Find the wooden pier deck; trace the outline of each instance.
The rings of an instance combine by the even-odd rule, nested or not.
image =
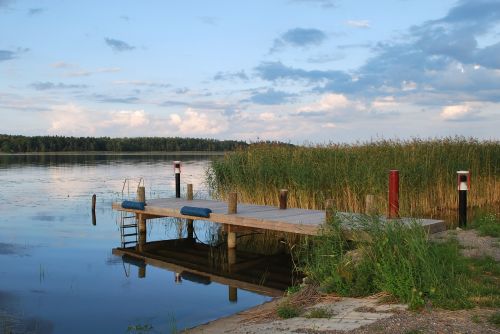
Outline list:
[[[121,203],[112,203],[113,210],[124,211],[136,214],[140,220],[167,217],[181,218],[191,220],[202,220],[235,226],[301,234],[306,235],[316,235],[321,231],[321,227],[326,218],[325,211],[292,208],[282,209],[272,206],[244,204],[238,203],[236,214],[228,214],[228,205],[226,202],[210,200],[192,200],[177,198],[169,198],[167,199],[153,199],[147,200],[147,205],[144,210],[126,209],[121,207]],[[431,233],[439,232],[446,228],[443,220],[424,219],[401,218],[403,222],[408,222],[416,221]],[[210,217],[206,218],[184,215],[180,213],[180,209],[184,206],[190,206],[208,208],[212,210]],[[349,221],[351,220],[355,222],[356,218],[362,216],[359,214],[341,213],[342,221],[347,223],[345,228],[349,228]]]

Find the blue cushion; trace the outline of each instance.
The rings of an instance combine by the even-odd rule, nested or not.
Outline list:
[[[209,217],[212,210],[208,208],[204,208],[187,206],[183,206],[180,211],[181,214],[186,215],[209,218],[207,217]]]
[[[123,201],[122,204],[122,208],[140,210],[144,210],[145,208],[145,202],[131,201]]]

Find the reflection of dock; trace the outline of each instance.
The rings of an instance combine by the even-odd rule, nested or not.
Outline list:
[[[214,282],[229,286],[229,299],[236,302],[238,288],[270,296],[281,296],[286,288],[294,284],[291,276],[292,266],[290,258],[284,254],[265,256],[247,253],[221,247],[217,248],[195,242],[191,239],[172,240],[149,242],[142,246],[143,250],[139,251],[134,248],[116,248],[112,250],[114,255],[125,257],[124,260],[139,267],[139,275],[143,278],[146,274],[146,265],[150,265],[168,270],[176,273],[176,280],[187,280],[203,284]]]

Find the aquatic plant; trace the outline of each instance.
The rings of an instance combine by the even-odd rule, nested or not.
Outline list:
[[[288,202],[290,207],[322,209],[327,199],[333,199],[336,209],[343,211],[364,212],[366,194],[374,194],[376,209],[385,214],[387,205],[388,171],[397,168],[400,172],[400,211],[413,215],[424,214],[433,216],[457,208],[456,170],[470,170],[472,174],[472,188],[469,194],[469,203],[476,206],[498,206],[500,202],[500,141],[481,141],[459,137],[428,140],[415,139],[406,141],[390,140],[351,144],[333,144],[313,146],[294,146],[278,144],[254,144],[246,148],[226,153],[223,159],[214,160],[207,174],[208,183],[213,192],[213,196],[224,199],[228,191],[237,191],[241,202],[260,204],[278,205],[278,194],[280,189],[285,188],[289,189]]]

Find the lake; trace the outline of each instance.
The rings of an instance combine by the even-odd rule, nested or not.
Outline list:
[[[134,196],[138,182],[143,176],[147,198],[174,197],[173,160],[182,160],[181,191],[185,193],[185,184],[193,183],[196,198],[209,198],[209,192],[204,182],[206,169],[212,159],[218,159],[217,155],[5,155],[0,157],[0,309],[0,332],[13,333],[119,333],[140,332],[141,327],[150,333],[169,333],[237,312],[270,300],[268,296],[238,288],[237,300],[228,297],[228,285],[192,278],[186,274],[185,279],[179,280],[179,273],[148,264],[146,270],[112,254],[112,249],[120,246],[119,214],[111,210],[111,202]],[[176,222],[165,220],[148,224],[148,240],[176,239],[185,233]],[[214,224],[195,221],[195,231],[199,244],[209,243],[214,237]],[[91,202],[92,193],[97,195],[96,225],[92,225]],[[126,178],[131,182],[123,186]]]

